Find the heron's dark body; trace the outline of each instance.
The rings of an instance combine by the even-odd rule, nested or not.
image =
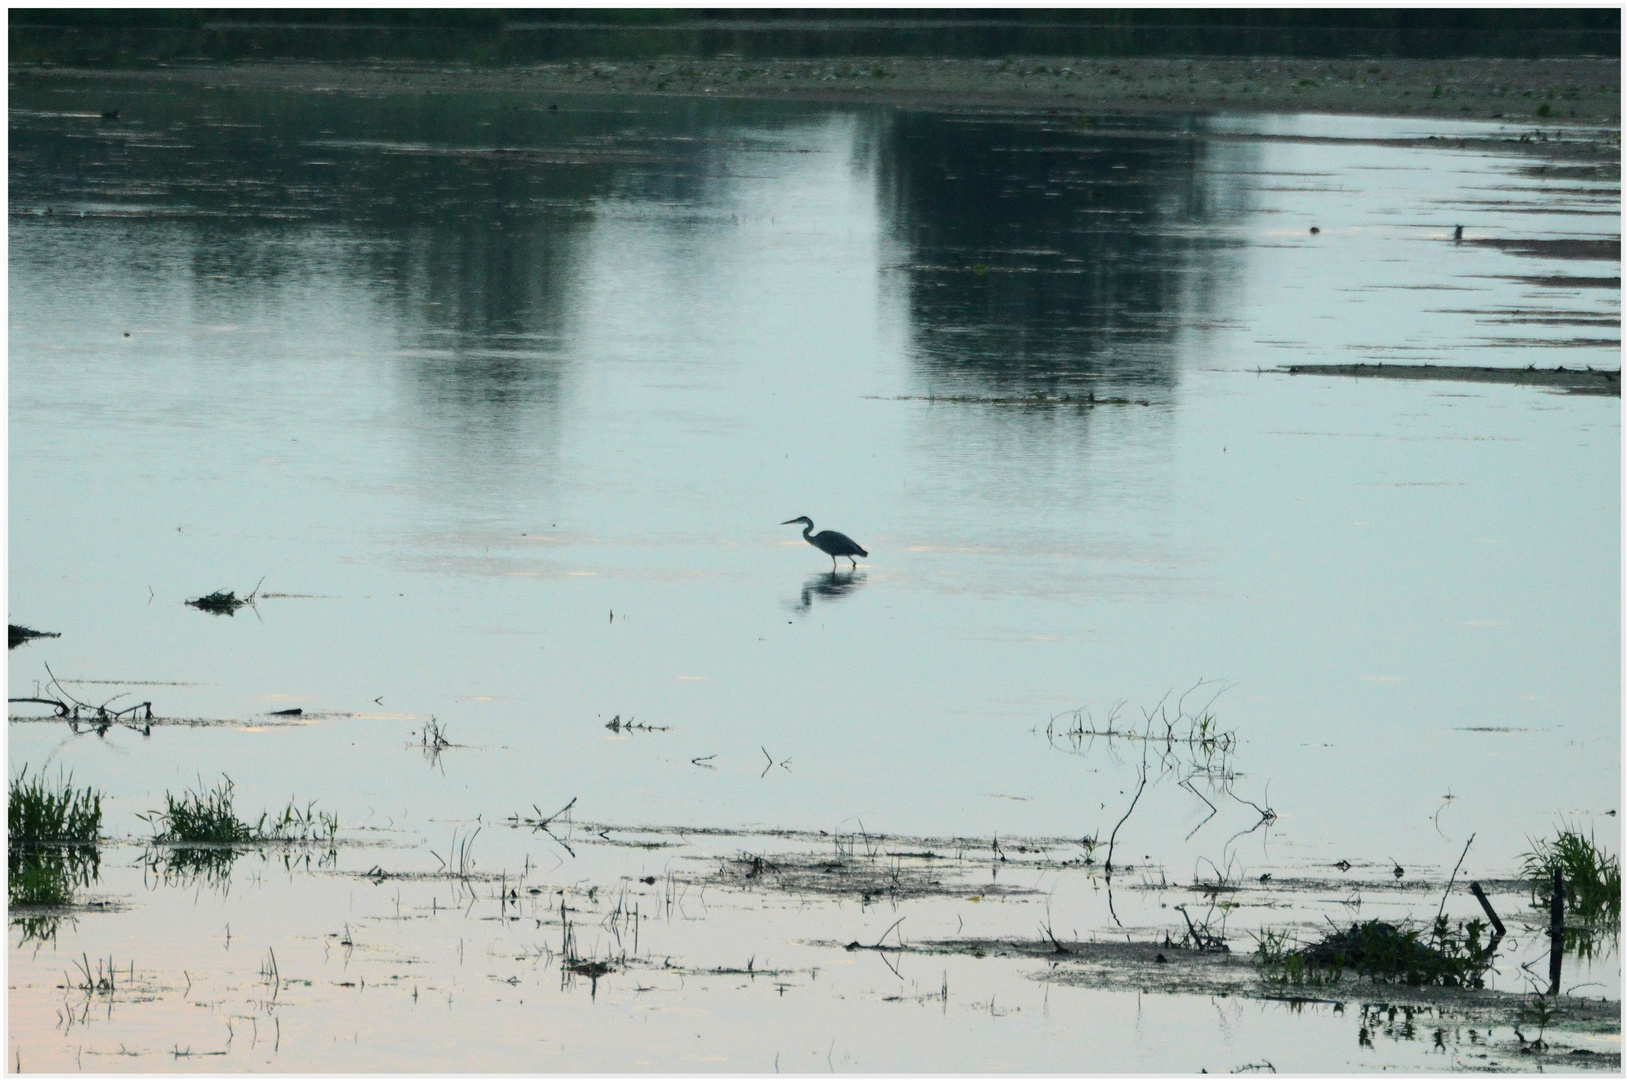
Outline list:
[[[804,534],[808,542],[825,553],[834,556],[867,556],[868,552],[846,535],[836,531],[826,530],[812,535]]]
[[[806,541],[831,557],[834,565],[837,557],[848,557],[852,564],[855,556],[868,557],[868,552],[852,539],[842,533],[830,530],[812,533],[813,521],[805,516],[783,523],[788,524],[800,521],[806,523],[802,535]]]

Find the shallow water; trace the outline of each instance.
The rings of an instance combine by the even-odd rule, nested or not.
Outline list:
[[[1619,238],[1620,180],[1450,143],[1497,126],[1285,116],[1098,121],[640,99],[306,95],[63,83],[12,87],[10,199],[10,619],[61,634],[10,653],[11,696],[31,695],[51,670],[80,699],[151,700],[157,716],[205,722],[75,736],[58,723],[11,723],[10,763],[61,767],[108,792],[108,831],[137,838],[163,795],[229,773],[246,814],[315,798],[350,830],[388,829],[389,854],[340,848],[337,879],[242,882],[229,894],[137,890],[109,868],[103,891],[130,911],[81,916],[56,948],[125,957],[153,923],[226,923],[225,905],[266,904],[254,950],[329,932],[368,866],[431,872],[452,831],[565,804],[596,822],[882,831],[930,836],[1107,836],[1130,802],[1136,755],[1058,745],[1045,731],[1060,713],[1132,721],[1208,679],[1185,703],[1236,734],[1234,798],[1216,813],[1170,778],[1152,785],[1120,832],[1121,855],[1177,878],[1353,864],[1444,877],[1473,833],[1461,876],[1509,877],[1531,837],[1571,820],[1619,851],[1620,400],[1493,385],[1293,377],[1270,370],[1291,361],[1619,367],[1619,288],[1619,264],[1482,247],[1483,239]],[[571,1068],[634,1068],[609,1052],[619,1026],[576,998]],[[869,548],[857,571],[837,573],[782,520],[804,513]],[[11,1044],[26,1059],[66,1045],[17,987],[14,950]],[[815,1039],[767,996],[718,1015],[717,1039],[752,1025]],[[1008,1024],[986,1067],[1065,1068]],[[247,593],[263,577],[257,606],[217,618],[181,604],[218,588]],[[324,891],[322,926],[287,926],[287,889]],[[650,1046],[652,1067],[770,1068],[767,1057],[693,1062]],[[491,873],[541,861],[522,843],[484,854]],[[390,1067],[333,1050],[296,1059],[311,1068]],[[458,746],[428,757],[418,744],[431,716]],[[906,1068],[871,1045],[835,1068]],[[1313,138],[1394,139],[1435,134],[1440,149]],[[1186,1068],[1140,1050],[1112,1068]],[[1619,962],[1591,975],[1619,997]],[[613,716],[660,729],[608,732]],[[100,1066],[180,1067],[152,1057]],[[115,95],[125,120],[97,119]]]

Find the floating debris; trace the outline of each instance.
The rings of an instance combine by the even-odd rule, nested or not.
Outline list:
[[[259,586],[263,581],[264,577],[245,598],[238,598],[233,591],[217,591],[207,595],[183,601],[189,606],[218,615],[234,615],[239,608],[253,605],[259,592]]]

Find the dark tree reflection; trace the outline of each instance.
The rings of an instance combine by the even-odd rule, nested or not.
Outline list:
[[[952,393],[1109,393],[1170,386],[1176,379],[1174,339],[1182,327],[1206,318],[1229,245],[1208,228],[1225,218],[1204,175],[1207,150],[1180,119],[1108,128],[1062,116],[1041,122],[902,113],[885,130],[880,172],[884,203],[901,249],[919,372],[927,390]]]

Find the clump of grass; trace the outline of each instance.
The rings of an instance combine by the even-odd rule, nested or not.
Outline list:
[[[69,777],[60,776],[54,784],[38,774],[30,777],[26,767],[10,782],[8,794],[8,903],[11,908],[57,907],[72,903],[74,889],[89,884],[99,876],[99,858],[95,847],[102,821],[101,794],[90,787],[75,790]]]
[[[1342,972],[1342,966],[1313,964],[1298,946],[1298,942],[1286,932],[1274,931],[1267,928],[1259,931],[1255,936],[1257,944],[1256,966],[1267,981],[1294,986],[1321,986],[1337,982]]]
[[[234,805],[234,783],[223,775],[220,783],[212,790],[188,791],[179,797],[165,791],[166,807],[164,811],[141,815],[157,829],[153,842],[174,845],[197,844],[243,844],[273,842],[334,842],[339,820],[336,814],[316,810],[314,799],[302,809],[291,801],[278,817],[264,812],[253,826],[237,817]]]
[[[1286,934],[1263,930],[1257,937],[1257,965],[1266,980],[1297,985],[1326,985],[1338,982],[1346,972],[1373,982],[1401,983],[1412,986],[1481,987],[1494,950],[1484,924],[1477,920],[1452,926],[1443,916],[1428,933],[1375,920],[1330,933],[1311,945],[1301,945]]]
[[[1560,871],[1565,887],[1564,901],[1567,913],[1587,924],[1619,926],[1621,902],[1621,877],[1618,857],[1605,855],[1599,848],[1592,833],[1585,836],[1576,828],[1566,826],[1554,840],[1531,840],[1532,848],[1523,858],[1523,877],[1531,883],[1533,904],[1546,908],[1552,901],[1554,870]]]
[[[223,776],[216,788],[199,792],[188,791],[178,798],[166,791],[166,810],[141,816],[157,829],[155,842],[173,844],[200,843],[241,843],[256,839],[255,829],[236,817],[233,806],[234,784],[228,777]]]
[[[10,782],[8,796],[8,846],[51,844],[94,844],[98,837],[102,818],[100,793],[89,787],[79,790],[73,788],[70,777],[60,777],[55,784],[49,783],[39,774],[29,778],[27,766]]]
[[[265,840],[333,843],[337,832],[338,819],[336,814],[323,811],[316,811],[314,799],[302,811],[291,801],[278,818],[272,818],[267,814],[262,814],[260,821],[254,830],[258,837]]]

